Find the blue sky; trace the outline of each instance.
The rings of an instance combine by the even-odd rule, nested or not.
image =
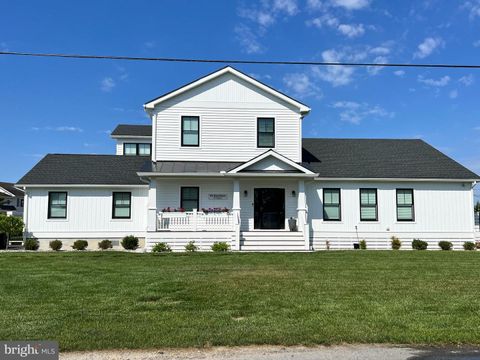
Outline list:
[[[12,1],[0,0],[0,49],[13,51],[54,52],[169,57],[230,58],[258,60],[293,60],[428,63],[473,63],[480,58],[480,0],[443,1],[321,0],[275,0],[253,1],[200,0],[150,1]],[[114,153],[114,143],[108,136],[117,123],[149,123],[141,107],[144,102],[218,68],[223,65],[51,59],[0,56],[0,127],[4,144],[0,157],[0,181],[16,181],[47,153]],[[304,137],[422,138],[475,171],[480,172],[480,103],[479,98],[480,70],[416,69],[243,65],[237,68],[307,103],[313,110],[304,121]]]

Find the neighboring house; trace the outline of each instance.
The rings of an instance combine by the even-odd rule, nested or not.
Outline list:
[[[0,182],[0,213],[16,216],[23,216],[24,198],[24,191],[21,189],[15,186],[15,184],[6,182]]]
[[[205,250],[216,241],[227,241],[233,250],[304,251],[326,249],[351,249],[363,238],[370,249],[388,249],[391,236],[399,237],[408,249],[413,238],[425,239],[435,249],[439,240],[452,241],[458,250],[465,241],[474,241],[473,187],[480,177],[421,140],[351,139],[302,138],[302,123],[310,111],[306,105],[230,67],[226,67],[144,104],[152,125],[119,125],[111,135],[117,141],[116,155],[74,155],[48,154],[18,182],[26,191],[25,214],[26,236],[36,236],[44,249],[51,239],[69,240],[87,239],[94,249],[96,240],[111,239],[116,242],[125,235],[133,234],[146,241],[145,247],[149,251],[155,243],[166,242],[175,250],[182,250],[190,240]],[[289,231],[293,221],[297,231]]]

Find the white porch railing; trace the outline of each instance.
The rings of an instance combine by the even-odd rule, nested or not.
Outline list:
[[[195,211],[179,212],[159,212],[157,219],[157,231],[234,231],[234,221],[233,214],[229,212],[223,212],[215,213],[211,212],[207,213]]]

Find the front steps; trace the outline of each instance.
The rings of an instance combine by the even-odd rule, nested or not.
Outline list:
[[[241,232],[240,237],[240,251],[263,251],[267,252],[270,251],[274,252],[283,251],[306,251],[304,238],[302,232],[278,231],[250,231],[248,232]]]

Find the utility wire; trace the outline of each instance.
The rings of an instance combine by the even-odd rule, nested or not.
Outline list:
[[[306,61],[272,61],[250,60],[213,59],[176,58],[160,57],[143,57],[121,56],[99,55],[73,54],[51,53],[38,53],[22,52],[0,51],[0,55],[22,56],[29,57],[48,57],[59,58],[82,59],[107,60],[145,61],[170,62],[197,63],[211,63],[234,64],[248,64],[271,65],[297,65],[320,66],[350,66],[373,67],[393,67],[416,68],[443,68],[466,69],[480,69],[480,65],[456,64],[423,64],[393,63],[364,63],[342,62],[328,62]]]

